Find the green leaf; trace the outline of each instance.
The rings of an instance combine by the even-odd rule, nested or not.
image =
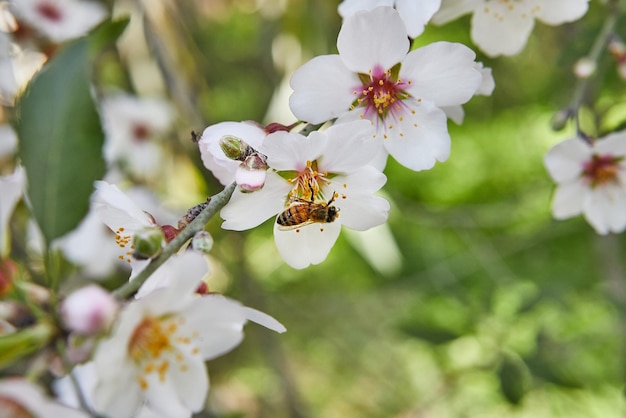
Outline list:
[[[525,363],[517,354],[509,352],[504,354],[498,372],[498,376],[500,380],[500,387],[503,394],[509,402],[516,405],[520,403],[529,388],[531,379],[529,369]]]
[[[112,45],[116,41],[126,28],[130,20],[128,16],[114,21],[107,21],[97,27],[89,37],[90,51],[95,54],[99,53],[104,49]]]
[[[0,368],[8,366],[14,363],[20,359],[34,352],[42,349],[51,339],[55,334],[56,331],[54,327],[46,322],[43,322],[33,326],[13,333],[0,336]]]
[[[96,52],[115,40],[125,27],[127,20],[103,24],[89,37],[77,40],[60,51],[38,74],[31,82],[17,105],[17,129],[20,140],[20,155],[27,172],[28,192],[33,214],[48,243],[75,228],[88,211],[94,181],[103,177],[106,169],[102,153],[104,138],[99,116],[91,94],[90,76],[92,59]]]

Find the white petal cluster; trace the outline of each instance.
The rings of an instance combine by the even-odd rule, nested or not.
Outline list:
[[[187,417],[203,408],[210,383],[203,362],[229,352],[243,340],[243,327],[248,320],[256,321],[277,332],[284,332],[285,328],[273,318],[219,295],[196,295],[195,291],[200,282],[200,278],[187,274],[188,257],[184,255],[175,259],[176,266],[172,270],[174,285],[164,288],[157,289],[127,305],[120,313],[111,335],[99,343],[93,358],[96,380],[92,393],[87,394],[95,410],[102,414],[121,418],[135,416],[144,404],[166,417]]]
[[[432,168],[437,161],[446,161],[450,153],[450,139],[447,129],[447,118],[442,108],[461,105],[469,100],[480,88],[483,78],[475,60],[475,53],[460,43],[437,42],[409,52],[409,39],[404,23],[396,10],[389,7],[378,7],[370,11],[361,11],[344,20],[337,42],[339,54],[315,57],[296,71],[291,79],[291,86],[294,91],[290,99],[291,110],[299,119],[314,123],[321,123],[336,118],[336,124],[362,119],[368,120],[375,128],[374,138],[383,144],[384,152],[390,154],[401,164],[415,171]]]
[[[227,206],[222,211],[223,229],[242,230],[256,227],[269,218],[275,217],[290,209],[296,210],[293,228],[281,228],[276,221],[274,232],[275,241],[280,254],[289,265],[295,268],[303,268],[323,261],[336,241],[342,225],[355,230],[364,230],[385,223],[390,203],[375,194],[386,182],[386,176],[368,164],[381,150],[381,143],[372,138],[372,127],[368,121],[356,121],[348,123],[335,125],[324,131],[316,131],[306,137],[297,133],[277,132],[267,135],[258,150],[266,155],[269,168],[264,187],[253,193],[246,193],[236,190]],[[310,204],[335,207],[340,212],[336,220],[329,222],[320,221],[308,223],[306,211]]]
[[[439,9],[441,4],[441,0],[344,0],[338,7],[338,12],[344,19],[362,10],[371,10],[380,6],[394,6],[399,13],[407,29],[408,36],[414,38],[418,36],[424,31],[424,27],[433,16]]]
[[[534,26],[535,19],[549,25],[558,25],[579,19],[587,12],[589,0],[517,0],[513,1],[497,0],[443,0],[440,9],[432,18],[432,22],[436,24],[443,24],[466,14],[472,13],[471,30],[471,37],[475,44],[489,56],[508,55],[517,55],[525,46]]]
[[[626,131],[614,133],[590,143],[580,138],[569,139],[554,146],[547,154],[544,161],[549,174],[558,185],[552,202],[552,214],[557,219],[564,219],[583,214],[585,218],[599,234],[618,233],[626,229]]]

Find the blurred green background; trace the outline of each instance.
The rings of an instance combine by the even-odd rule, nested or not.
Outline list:
[[[274,247],[270,221],[249,233],[222,231],[217,218],[208,225],[215,238],[216,275],[226,293],[275,316],[289,328],[281,337],[249,325],[245,343],[233,352],[208,364],[213,385],[208,408],[218,417],[436,418],[455,417],[625,417],[623,390],[625,376],[626,290],[623,236],[598,236],[582,218],[558,222],[551,219],[549,208],[554,187],[543,166],[543,157],[551,146],[575,133],[571,126],[558,133],[550,129],[553,113],[569,104],[574,94],[573,63],[588,52],[606,16],[606,7],[596,1],[581,22],[554,28],[537,23],[528,45],[519,56],[490,59],[478,52],[478,59],[493,68],[496,88],[492,97],[476,97],[465,107],[466,117],[461,127],[449,122],[453,145],[450,159],[427,172],[413,173],[390,160],[384,195],[393,203],[388,226],[362,235],[345,230],[325,263],[298,272],[283,264]],[[190,119],[198,129],[226,119],[290,123],[285,85],[289,72],[315,55],[336,53],[335,41],[341,22],[334,2],[314,0],[212,1],[178,3],[166,20],[171,53],[178,65],[173,74],[185,76],[183,96],[195,113]],[[606,56],[589,93],[589,121],[600,120],[604,130],[626,121],[624,81],[617,77],[614,63]],[[470,20],[468,16],[443,27],[429,26],[413,47],[440,40],[459,41],[475,49],[469,38]],[[220,189],[208,172],[200,169],[210,195]],[[184,120],[179,136],[192,159],[195,151],[186,140]],[[589,122],[585,127],[592,134],[598,128]]]
[[[582,218],[556,222],[549,211],[554,186],[542,164],[548,148],[575,133],[571,125],[557,133],[550,128],[553,115],[572,101],[576,81],[571,70],[576,60],[587,54],[606,16],[606,6],[592,0],[589,13],[577,23],[551,28],[538,22],[526,47],[519,56],[488,59],[471,42],[469,16],[442,27],[429,26],[413,47],[441,40],[462,42],[477,51],[478,59],[492,68],[497,87],[491,97],[476,97],[465,106],[466,118],[460,127],[449,121],[453,152],[449,160],[426,172],[411,172],[390,160],[383,194],[393,204],[388,225],[363,234],[344,231],[325,263],[297,272],[284,264],[274,247],[271,222],[245,233],[220,230],[220,219],[213,219],[208,227],[214,237],[212,287],[274,316],[287,326],[287,334],[275,335],[249,324],[245,342],[233,352],[209,363],[212,386],[205,416],[221,417],[428,418],[469,417],[626,417],[623,390],[626,373],[626,286],[624,236],[598,236]],[[199,0],[182,2],[151,0],[144,20],[136,13],[120,42],[120,49],[98,63],[98,83],[117,86],[140,95],[165,93],[177,104],[181,116],[170,144],[177,160],[161,183],[154,185],[167,202],[178,201],[191,206],[220,191],[220,186],[202,166],[196,146],[189,139],[189,132],[224,120],[290,123],[287,82],[290,73],[313,56],[336,52],[335,42],[341,21],[336,11],[337,1],[303,0]],[[617,77],[614,61],[605,56],[589,91],[583,126],[588,133],[613,129],[626,121],[626,83]],[[138,2],[117,1],[114,8],[120,16],[136,10]],[[134,39],[147,39],[146,56],[136,53]],[[626,37],[626,18],[617,27]]]

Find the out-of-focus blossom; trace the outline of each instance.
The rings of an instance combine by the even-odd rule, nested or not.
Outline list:
[[[365,230],[385,222],[390,204],[381,197],[374,194],[386,181],[384,174],[368,164],[380,150],[380,143],[372,138],[372,127],[368,121],[354,121],[333,126],[324,131],[312,132],[307,138],[297,133],[279,132],[268,135],[260,147],[271,169],[267,173],[265,185],[262,189],[253,193],[246,193],[236,190],[227,206],[222,209],[221,216],[225,221],[222,226],[226,229],[243,230],[255,227],[271,217],[278,215],[274,230],[275,243],[282,257],[290,266],[300,269],[323,261],[336,241],[342,225],[354,230]]]
[[[94,1],[62,0],[10,0],[12,11],[18,19],[54,42],[61,42],[87,34],[89,30],[106,18],[107,12],[103,5]]]
[[[444,24],[466,14],[472,13],[471,30],[471,37],[475,44],[489,56],[508,55],[518,54],[526,44],[534,25],[535,19],[549,25],[558,25],[579,19],[587,12],[589,0],[519,0],[512,1],[503,0],[442,0],[441,9],[432,17],[432,22],[436,24]]]
[[[10,35],[0,31],[0,104],[8,106],[13,106],[16,97],[24,88],[35,73],[37,72],[47,59],[44,53],[21,48],[13,42]]]
[[[97,384],[97,378],[95,365],[92,361],[77,365],[71,371],[72,376],[77,382],[84,400],[90,408],[93,408],[93,403],[94,391]],[[54,381],[53,386],[54,393],[59,401],[65,405],[76,408],[81,406],[77,392],[76,387],[68,375]],[[144,404],[132,418],[172,418],[166,415],[163,415],[153,410],[147,405]],[[188,411],[186,415],[181,414],[180,418],[186,418],[191,416],[191,411]]]
[[[424,27],[439,8],[441,4],[441,0],[344,0],[338,7],[338,11],[342,18],[346,18],[361,10],[371,10],[380,6],[394,6],[399,13],[407,29],[408,36],[414,38],[418,36],[424,31]]]
[[[90,285],[72,292],[62,301],[60,313],[64,323],[68,330],[85,335],[93,335],[107,331],[114,319],[118,308],[116,301],[112,295],[100,287],[95,285]]]
[[[616,233],[622,232],[626,227],[626,131],[621,131],[596,140],[591,144],[578,138],[569,139],[554,146],[545,157],[545,165],[552,179],[558,184],[552,203],[552,214],[557,219],[564,219],[583,214],[585,218],[599,234]]]
[[[121,311],[116,325],[110,337],[100,343],[94,355],[94,360],[98,382],[95,388],[93,399],[96,411],[117,418],[132,417],[145,402],[152,409],[167,417],[188,417],[190,412],[196,412],[202,409],[207,395],[209,384],[204,362],[228,352],[240,343],[243,337],[243,325],[250,319],[278,332],[284,332],[284,327],[274,319],[265,314],[218,295],[200,296],[194,293],[200,282],[200,278],[187,275],[180,275],[176,285],[154,291],[142,298],[132,302]]]
[[[290,99],[290,107],[296,117],[311,123],[321,123],[336,117],[336,124],[362,119],[370,121],[375,128],[374,136],[379,143],[381,154],[389,153],[401,164],[413,170],[431,169],[437,161],[445,161],[449,157],[450,145],[446,115],[441,107],[464,104],[475,94],[482,81],[481,73],[475,67],[475,53],[468,48],[458,43],[437,42],[409,52],[409,42],[405,27],[397,11],[389,7],[379,7],[369,11],[358,12],[344,21],[337,40],[339,55],[326,55],[316,57],[298,69],[291,78],[291,85],[294,91]]]
[[[172,106],[164,100],[153,98],[141,98],[119,93],[103,99],[101,107],[106,138],[104,148],[104,155],[109,165],[118,164],[135,176],[144,177],[153,177],[159,174],[163,157],[162,145],[159,140],[165,135],[172,125],[175,118],[175,112]]]
[[[10,125],[5,124],[0,126],[0,158],[2,158],[13,155],[16,151],[18,142],[17,135],[13,129]]]
[[[5,378],[0,381],[0,412],[3,417],[26,417],[49,418],[89,418],[88,414],[60,404],[48,398],[44,393],[43,389],[22,378]]]

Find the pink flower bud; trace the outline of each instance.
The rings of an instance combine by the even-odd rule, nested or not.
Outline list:
[[[241,165],[237,170],[235,174],[235,180],[239,187],[242,192],[253,192],[261,189],[264,185],[266,177],[266,170],[251,169],[245,166],[246,165]]]
[[[81,334],[93,335],[107,330],[113,321],[115,317],[118,307],[116,302],[113,296],[98,286],[94,285],[89,285],[73,292],[63,302],[61,308],[61,317],[68,330]]]
[[[596,68],[596,63],[588,57],[583,57],[578,60],[575,64],[574,69],[574,74],[579,78],[587,78],[595,72]]]

